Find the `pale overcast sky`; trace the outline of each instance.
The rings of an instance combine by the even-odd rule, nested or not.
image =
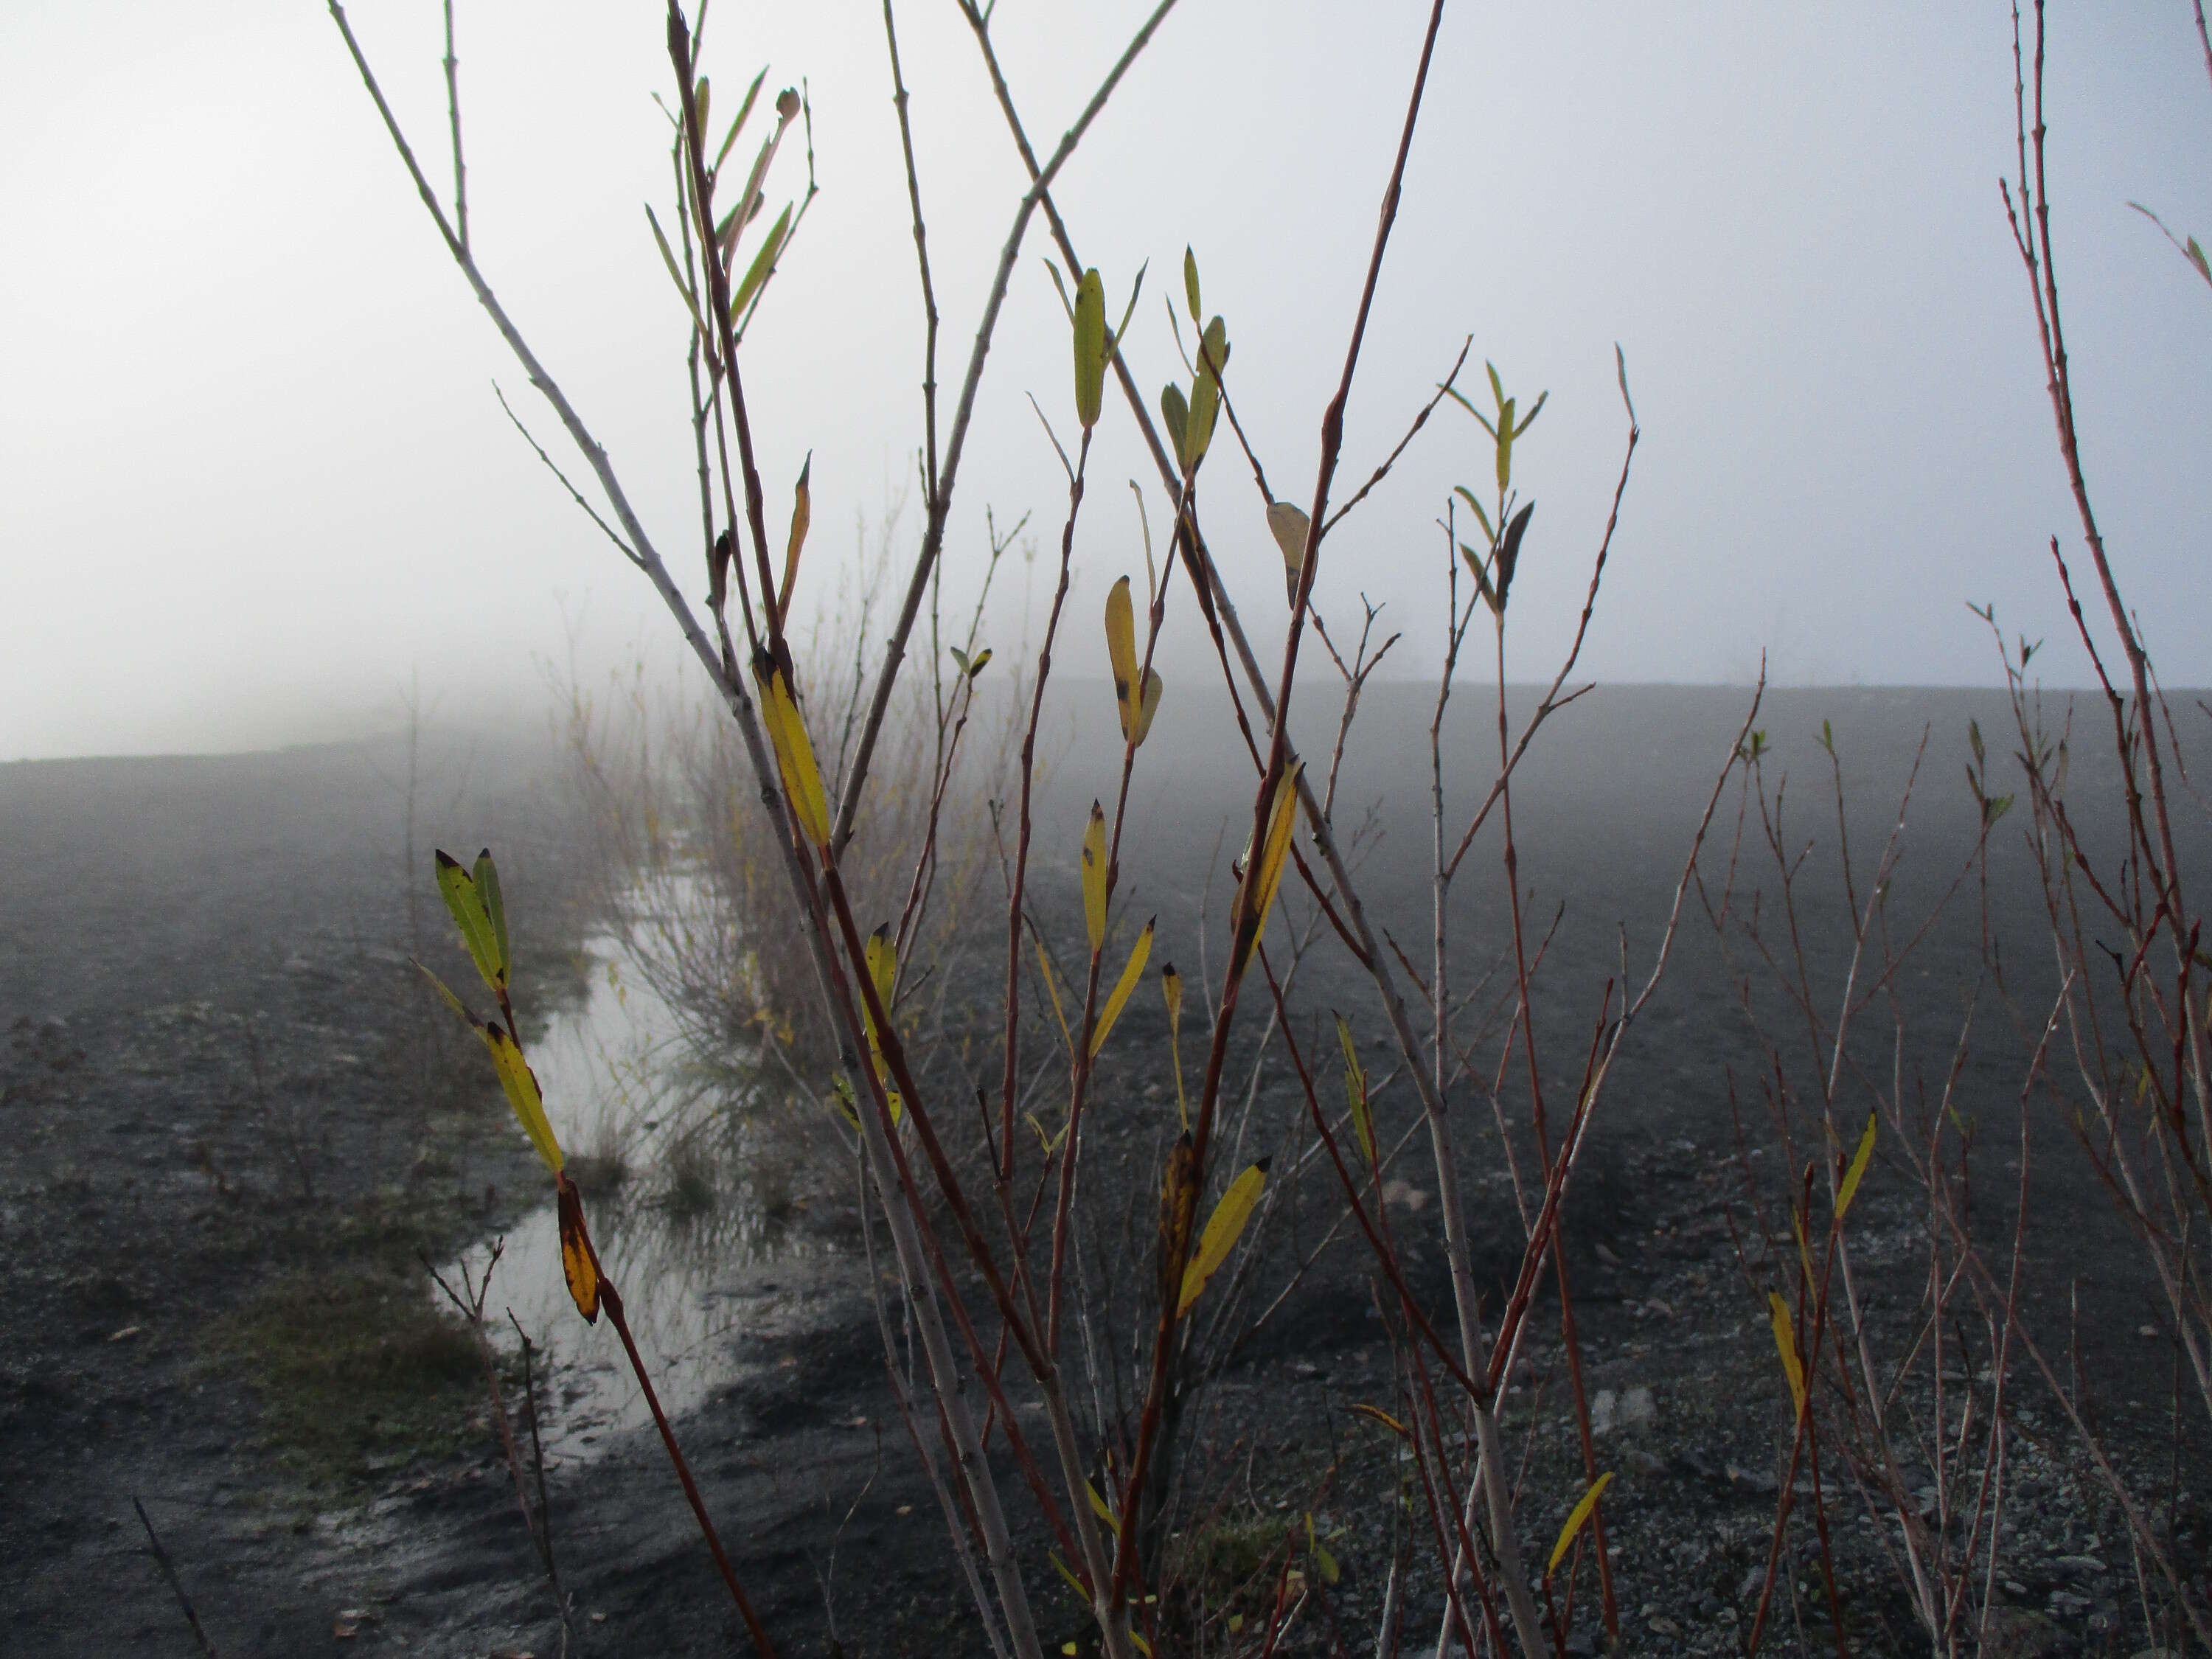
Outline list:
[[[2073,541],[2027,302],[1996,188],[2013,148],[2009,13],[1998,4],[1455,3],[1447,19],[1348,429],[1345,479],[1363,478],[1469,334],[1519,389],[1553,393],[1520,464],[1539,507],[1516,592],[1518,677],[1543,674],[1578,605],[1624,436],[1612,351],[1624,346],[1645,435],[1586,667],[1606,680],[1739,680],[1766,647],[1786,682],[1981,683],[1996,671],[1963,600],[1995,600],[2008,625],[2053,637],[2050,673],[2078,681],[2044,544]],[[263,746],[386,726],[411,674],[449,720],[531,712],[572,633],[594,672],[638,639],[663,649],[665,617],[515,437],[491,395],[495,377],[550,446],[557,435],[434,236],[319,0],[10,0],[0,29],[0,758]],[[1057,197],[1117,302],[1141,260],[1152,264],[1128,352],[1149,389],[1178,370],[1162,308],[1188,241],[1236,345],[1231,386],[1279,490],[1305,496],[1426,7],[1182,0],[1063,177]],[[2050,87],[2054,215],[2087,462],[2109,537],[2169,684],[2212,683],[2204,530],[2212,498],[2212,293],[2125,203],[2142,198],[2179,228],[2212,234],[2212,93],[2185,0],[2058,0]],[[475,246],[487,273],[613,454],[687,587],[701,587],[679,357],[684,326],[640,210],[666,197],[662,14],[653,1],[459,0],[459,35]],[[808,78],[822,193],[748,346],[747,386],[777,522],[803,455],[813,452],[812,598],[902,486],[919,435],[920,309],[878,4],[717,0],[707,65],[726,97],[765,62],[771,88]],[[968,35],[949,0],[902,0],[899,16],[944,325],[947,410],[1023,180]],[[1033,230],[990,362],[951,536],[951,592],[975,580],[986,503],[1055,539],[1065,489],[1024,393],[1067,423],[1068,348]],[[1407,632],[1407,672],[1437,660],[1437,514],[1449,485],[1486,469],[1471,422],[1443,410],[1395,477],[1327,544],[1320,599],[1339,611],[1363,588]],[[1144,8],[1000,0],[995,29],[1040,146],[1058,137]],[[1109,401],[1079,542],[1073,669],[1100,670],[1097,605],[1141,556],[1127,477],[1161,499],[1124,410]],[[446,167],[438,0],[356,0],[354,21],[434,175]],[[1256,636],[1279,636],[1280,570],[1249,478],[1217,449],[1206,500],[1212,533]],[[1162,658],[1170,676],[1211,672],[1181,625]],[[991,625],[1001,646],[1018,636],[1018,572]]]

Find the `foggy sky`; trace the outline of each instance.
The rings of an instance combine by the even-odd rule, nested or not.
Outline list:
[[[2027,295],[1996,187],[2013,161],[2010,21],[2003,6],[1455,3],[1447,18],[1349,421],[1340,495],[1366,477],[1469,335],[1523,398],[1553,392],[1516,469],[1539,507],[1516,592],[1512,677],[1547,676],[1578,610],[1626,436],[1613,346],[1624,348],[1644,434],[1584,668],[1605,681],[1741,681],[1765,648],[1785,683],[1988,684],[1997,664],[1965,600],[1995,601],[2008,630],[2049,637],[2051,678],[2081,683],[2045,544],[2079,544],[2057,458]],[[318,0],[15,2],[0,25],[0,758],[253,747],[389,727],[410,678],[446,721],[503,720],[543,710],[549,673],[669,658],[666,616],[507,424],[493,380],[574,476],[584,475],[438,242]],[[1230,387],[1279,495],[1306,498],[1426,7],[1182,0],[1061,178],[1055,195],[1118,309],[1140,262],[1152,263],[1127,352],[1148,392],[1180,370],[1164,313],[1188,241],[1235,344]],[[2059,3],[2049,86],[2054,222],[2087,464],[2109,541],[2169,686],[2212,683],[2203,532],[2212,501],[2212,294],[2127,202],[2212,235],[2212,93],[2185,3]],[[686,327],[640,209],[668,199],[661,11],[652,1],[459,0],[459,40],[474,246],[489,277],[603,441],[686,589],[702,588],[680,358]],[[811,450],[815,514],[801,599],[820,607],[903,495],[889,545],[902,568],[919,537],[921,310],[878,5],[717,0],[706,65],[726,100],[757,70],[811,88],[820,194],[747,346],[744,368],[775,525]],[[1042,224],[1032,228],[991,354],[948,539],[947,605],[965,610],[981,567],[984,510],[1030,521],[1038,562],[1003,572],[986,637],[1010,649],[1048,589],[1066,488],[1025,393],[1071,429],[1066,326],[1044,272]],[[1024,183],[963,23],[945,0],[903,0],[898,13],[943,327],[938,367],[947,419],[988,278]],[[1447,406],[1390,481],[1327,543],[1316,601],[1341,621],[1364,591],[1406,635],[1395,666],[1429,674],[1440,659],[1443,500],[1489,465],[1474,423]],[[996,38],[1035,140],[1055,141],[1145,8],[1000,0]],[[1109,395],[1079,531],[1066,665],[1099,672],[1098,605],[1143,556],[1128,477],[1164,508],[1126,412]],[[447,169],[437,0],[356,0],[354,22],[434,178]],[[1261,651],[1281,636],[1280,569],[1250,479],[1224,439],[1204,474],[1210,532]],[[1212,669],[1194,623],[1178,615],[1160,658],[1170,684]],[[771,183],[771,210],[804,177],[795,144]]]

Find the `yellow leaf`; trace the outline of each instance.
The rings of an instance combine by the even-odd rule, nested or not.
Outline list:
[[[896,971],[896,947],[887,924],[878,927],[864,946],[866,964],[873,989],[887,1016],[890,1010]],[[872,1046],[880,1042],[872,1013],[867,1014],[868,1034]],[[863,998],[863,1012],[867,1013],[867,1003]]]
[[[1147,667],[1143,672],[1143,686],[1138,702],[1133,742],[1140,746],[1146,739],[1158,708],[1164,690],[1164,683],[1158,671]]]
[[[435,853],[436,882],[442,897],[456,922],[467,951],[486,984],[498,993],[505,988],[506,976],[495,927],[483,894],[465,868],[441,849]],[[479,867],[488,867],[488,852]]]
[[[1355,1040],[1346,1021],[1339,1014],[1335,1021],[1346,1065],[1345,1079],[1349,1106],[1357,1139],[1370,1167],[1379,1161],[1369,1102],[1367,1080],[1357,1054]]]
[[[1266,510],[1267,523],[1285,561],[1286,589],[1291,600],[1295,603],[1310,519],[1304,510],[1287,501],[1270,502]]]
[[[1055,1552],[1048,1552],[1048,1557],[1061,1577],[1073,1590],[1081,1604],[1087,1608],[1089,1605],[1089,1596],[1080,1580]]]
[[[1369,1417],[1403,1437],[1410,1438],[1410,1433],[1405,1424],[1395,1416],[1370,1405],[1357,1402],[1351,1408],[1354,1413]]]
[[[1131,706],[1138,674],[1130,577],[1124,575],[1111,588],[1105,606],[1105,630],[1122,729],[1126,738],[1131,729]]]
[[[1546,1571],[1547,1579],[1555,1572],[1582,1529],[1589,1521],[1601,1496],[1612,1478],[1611,1471],[1598,1478],[1589,1488],[1571,1513],[1559,1536]]]
[[[1248,1168],[1232,1182],[1207,1220],[1194,1254],[1185,1269],[1177,1309],[1178,1318],[1190,1309],[1212,1276],[1224,1263],[1237,1242],[1263,1190],[1269,1160],[1264,1159]]]
[[[479,1035],[490,1051],[496,1073],[512,1107],[537,1152],[551,1171],[558,1176],[563,1166],[564,1158],[546,1115],[539,1086],[520,1048],[501,1027],[488,1024],[477,1026]]]
[[[1231,979],[1240,976],[1259,943],[1288,857],[1297,815],[1297,784],[1303,767],[1303,761],[1291,763],[1278,781],[1264,839],[1241,888],[1231,971]]]
[[[1064,1041],[1072,1053],[1073,1048],[1073,1038],[1069,1032],[1055,976],[1041,940],[1036,941],[1036,949],[1040,969]]]
[[[1770,1316],[1777,1346],[1797,1413],[1802,1419],[1806,1408],[1806,1382],[1795,1338],[1791,1315],[1788,1304],[1778,1293],[1770,1292]]]
[[[1838,1194],[1835,1213],[1838,1221],[1842,1219],[1850,1205],[1870,1160],[1875,1145],[1877,1120],[1876,1115],[1870,1111],[1866,1127]]]
[[[1089,1046],[1089,1055],[1094,1060],[1103,1047],[1108,1035],[1139,982],[1150,951],[1154,933],[1154,921],[1149,919],[1131,950],[1130,956],[1095,1025]]]
[[[775,668],[760,687],[765,717],[786,792],[803,833],[817,848],[826,849],[830,831],[824,793],[810,740],[790,688],[781,670]]]
[[[1103,945],[1107,915],[1107,832],[1102,805],[1095,799],[1083,842],[1081,858],[1081,880],[1090,951],[1095,956]]]
[[[833,1081],[832,1103],[851,1127],[857,1133],[861,1127],[858,1114],[856,1099],[850,1082],[841,1073]]]
[[[795,488],[795,499],[787,544],[786,562],[776,605],[777,618],[787,619],[801,552],[811,523],[811,454],[810,451]]]
[[[558,1182],[557,1212],[562,1261],[565,1278],[576,1307],[587,1322],[596,1323],[600,1304],[600,1283],[597,1262],[589,1243],[577,1188],[564,1176]]]
[[[1085,1488],[1090,1505],[1096,1515],[1102,1520],[1118,1535],[1119,1527],[1112,1510],[1094,1484],[1086,1480]]]

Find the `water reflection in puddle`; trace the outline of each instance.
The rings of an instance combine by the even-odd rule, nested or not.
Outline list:
[[[702,1066],[677,1013],[650,982],[629,940],[608,932],[585,941],[593,968],[584,1002],[524,1034],[553,1125],[585,1197],[593,1237],[666,1411],[678,1415],[752,1367],[775,1360],[746,1344],[787,1296],[787,1284],[828,1254],[817,1233],[805,1227],[801,1149],[788,1124],[750,1111],[738,1080]],[[550,1194],[505,1235],[485,1310],[509,1348],[514,1347],[509,1310],[539,1352],[548,1451],[586,1458],[608,1433],[648,1425],[651,1416],[609,1322],[587,1326],[575,1312],[562,1277]],[[459,1262],[472,1279],[482,1276],[495,1243],[486,1239],[465,1252]]]

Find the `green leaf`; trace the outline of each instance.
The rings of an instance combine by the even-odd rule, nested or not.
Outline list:
[[[1488,515],[1481,503],[1465,485],[1455,486],[1455,494],[1461,497],[1475,515],[1483,531],[1486,539],[1494,544],[1497,537]]]
[[[1183,447],[1188,424],[1188,407],[1182,391],[1176,383],[1170,382],[1163,388],[1160,403],[1164,422],[1168,429],[1173,451],[1179,465],[1182,462]]]
[[[1075,403],[1080,424],[1086,431],[1095,426],[1102,412],[1103,374],[1105,361],[1105,325],[1103,282],[1096,268],[1085,270],[1076,292],[1073,315],[1073,349]]]
[[[1202,1231],[1196,1250],[1186,1266],[1178,1299],[1177,1318],[1186,1314],[1235,1248],[1263,1190],[1269,1160],[1263,1159],[1243,1170],[1223,1194]]]
[[[1141,293],[1142,285],[1148,266],[1148,261],[1139,270],[1123,317],[1115,329],[1107,335],[1105,362],[1109,365],[1121,349],[1127,328]]]
[[[1089,1056],[1094,1060],[1101,1050],[1113,1026],[1139,982],[1152,947],[1155,928],[1154,920],[1148,920],[1131,950],[1130,957],[1096,1022],[1089,1046]]]
[[[1044,263],[1062,305],[1064,312],[1073,327],[1074,317],[1074,311],[1060,272],[1057,265],[1048,258]]]
[[[465,868],[441,849],[435,852],[436,878],[439,890],[461,933],[463,942],[485,983],[497,994],[504,994],[506,983],[496,934],[482,896]]]
[[[781,253],[792,217],[793,205],[787,204],[761,246],[732,301],[730,317],[733,327],[741,321],[750,301],[771,273]]]
[[[713,171],[717,173],[747,121],[768,71],[764,65],[749,87],[739,109],[715,158]],[[704,130],[702,111],[702,134]]]
[[[1202,316],[1199,274],[1194,252],[1187,244],[1183,262],[1183,275],[1188,313],[1194,325],[1199,324]]]
[[[1356,1043],[1348,1024],[1340,1014],[1334,1017],[1345,1062],[1345,1081],[1348,1103],[1358,1144],[1371,1168],[1377,1164],[1378,1156],[1364,1073],[1358,1056]]]
[[[2187,255],[2208,283],[2212,283],[2212,262],[2208,262],[2208,256],[2197,238],[2192,235],[2187,239],[2185,246]]]
[[[473,871],[473,880],[491,927],[501,982],[505,982],[511,975],[512,962],[508,928],[497,873],[489,848],[481,850]]]
[[[1194,380],[1182,458],[1186,470],[1193,472],[1202,462],[1210,444],[1218,411],[1220,398],[1220,374],[1225,368],[1230,351],[1224,319],[1217,314],[1207,325],[1200,343],[1200,360]]]
[[[710,357],[714,355],[714,337],[706,326],[694,293],[684,276],[668,242],[648,204],[646,209],[651,228],[668,273],[691,315],[695,326]]]

